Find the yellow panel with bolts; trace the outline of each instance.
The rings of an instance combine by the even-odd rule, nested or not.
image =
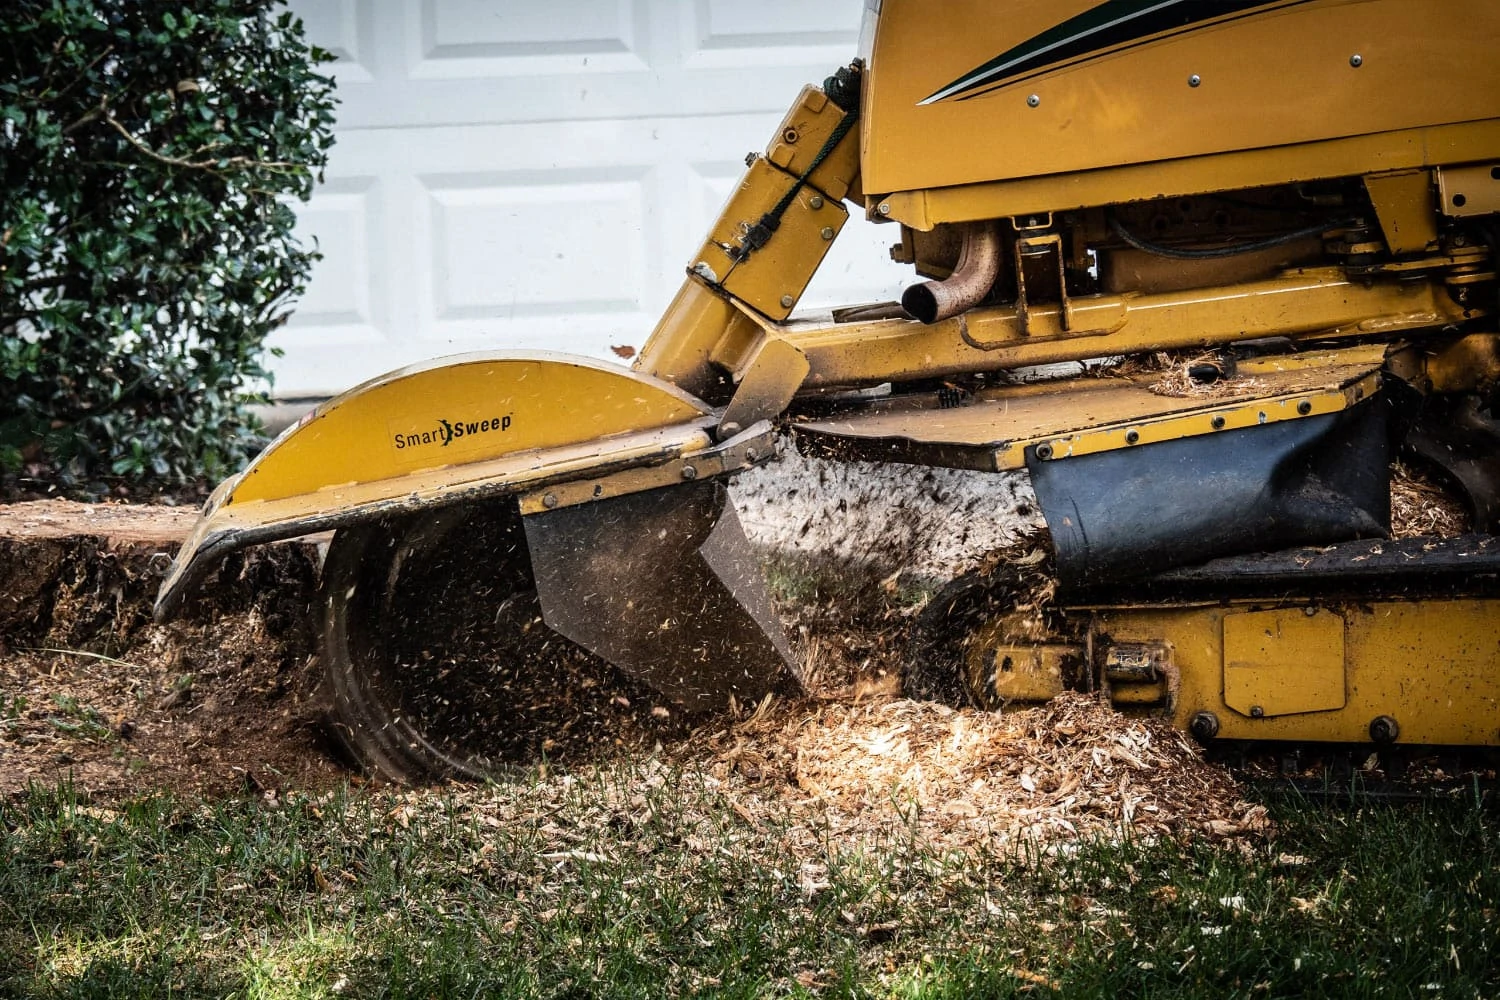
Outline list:
[[[857,413],[798,423],[797,432],[879,449],[949,447],[948,463],[988,471],[1024,468],[1027,449],[1035,445],[1038,459],[1054,461],[1182,438],[1220,433],[1342,411],[1377,392],[1384,346],[1376,345],[1266,359],[1242,364],[1238,373],[1250,379],[1251,389],[1229,390],[1215,397],[1165,396],[1152,390],[1160,372],[1112,379],[1085,377],[979,390],[960,408],[943,408],[930,396],[909,396],[874,402]]]
[[[695,258],[694,269],[699,275],[773,320],[786,319],[848,218],[848,212],[840,202],[805,184],[796,192],[767,243],[740,262],[733,255],[743,244],[744,236],[796,185],[796,178],[759,157],[751,165]]]
[[[1308,607],[1230,614],[1223,619],[1223,679],[1225,704],[1242,715],[1259,718],[1338,709],[1346,705],[1343,617],[1322,609]]]
[[[1326,610],[1343,618],[1347,700],[1341,709],[1255,718],[1232,709],[1224,699],[1224,620],[1230,616],[1257,609],[1255,605],[1100,610],[1094,622],[1095,633],[1116,642],[1172,642],[1178,677],[1170,716],[1173,724],[1185,730],[1198,712],[1212,713],[1218,722],[1218,738],[1361,743],[1371,740],[1371,724],[1378,719],[1394,719],[1400,743],[1483,746],[1500,740],[1500,628],[1500,599],[1476,598],[1332,604]],[[1302,615],[1305,604],[1289,609]]]
[[[1053,187],[1051,210],[1077,204],[1073,186],[1121,166],[1166,167],[1195,175],[1199,190],[1220,190],[1318,177],[1365,174],[1377,163],[1388,169],[1423,165],[1362,156],[1353,170],[1338,170],[1339,161],[1320,163],[1298,178],[1295,155],[1330,140],[1376,139],[1392,158],[1431,155],[1438,145],[1386,140],[1391,133],[1427,126],[1470,123],[1500,116],[1500,68],[1492,43],[1500,34],[1500,7],[1491,0],[1313,0],[1309,2],[1225,5],[1224,17],[1162,31],[1130,44],[1106,45],[1094,18],[1103,17],[1099,0],[1010,0],[999,17],[993,0],[884,0],[874,36],[865,104],[864,190],[871,192],[949,191],[977,182],[1035,179]],[[1086,54],[1040,51],[1024,72],[984,74],[1014,48],[1061,31],[1071,20],[1080,42]],[[1219,156],[1258,154],[1262,170],[1246,175],[1220,169]],[[1144,194],[1105,196],[1082,205],[1175,194],[1170,174]]]
[[[767,150],[767,159],[792,175],[802,176],[844,117],[844,112],[818,88],[809,86],[803,89],[796,104],[789,110]],[[843,199],[857,179],[859,172],[859,143],[852,140],[839,143],[809,175],[808,182],[820,191],[836,200]]]
[[[809,388],[879,383],[1181,348],[1199,350],[1225,343],[1272,336],[1357,336],[1379,331],[1383,336],[1465,322],[1465,311],[1441,285],[1431,282],[1352,282],[1340,268],[1293,269],[1268,280],[1150,294],[1099,294],[1071,299],[1074,329],[1099,331],[1080,335],[1062,330],[1057,303],[1029,308],[1028,322],[1033,334],[1025,334],[1015,306],[982,307],[930,325],[902,319],[787,325],[784,333],[810,360]]]

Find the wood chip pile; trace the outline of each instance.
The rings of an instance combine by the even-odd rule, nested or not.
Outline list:
[[[827,702],[817,706],[764,704],[740,724],[698,737],[710,755],[704,762],[716,778],[738,787],[738,804],[745,818],[768,822],[779,816],[818,816],[832,835],[857,837],[908,829],[929,844],[953,849],[1128,835],[1237,837],[1267,832],[1265,810],[1242,801],[1240,788],[1223,768],[1206,763],[1192,741],[1158,722],[1126,718],[1095,696],[1067,693],[1046,706],[1004,713],[957,710],[935,703],[886,698],[863,704]]]

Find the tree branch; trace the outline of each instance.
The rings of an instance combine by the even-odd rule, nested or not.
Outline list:
[[[154,150],[135,136],[101,105],[100,110],[102,118],[118,132],[136,149],[144,155],[159,162],[176,167],[214,172],[229,167],[243,167],[293,171],[308,169],[303,165],[286,161],[263,161],[243,156],[228,157],[221,160],[194,160],[170,156]]]

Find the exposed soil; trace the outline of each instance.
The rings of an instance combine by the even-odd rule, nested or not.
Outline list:
[[[290,784],[319,788],[345,776],[325,737],[308,627],[316,588],[317,545],[307,542],[266,547],[228,561],[177,621],[161,626],[150,621],[151,601],[172,554],[192,523],[193,512],[176,508],[42,501],[0,507],[0,794],[14,793],[34,781],[70,780],[82,790],[112,796],[163,787],[210,793]]]

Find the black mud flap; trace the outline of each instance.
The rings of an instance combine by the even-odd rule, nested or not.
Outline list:
[[[1068,590],[1116,583],[1222,556],[1388,535],[1390,526],[1388,404],[1380,396],[1344,411],[1078,457],[1042,461],[1028,448],[1027,465],[1056,550],[1059,581]]]
[[[718,480],[706,480],[589,503],[522,518],[545,623],[691,711],[723,709],[732,695],[742,702],[754,700],[779,687],[794,687],[793,655],[725,488]]]

